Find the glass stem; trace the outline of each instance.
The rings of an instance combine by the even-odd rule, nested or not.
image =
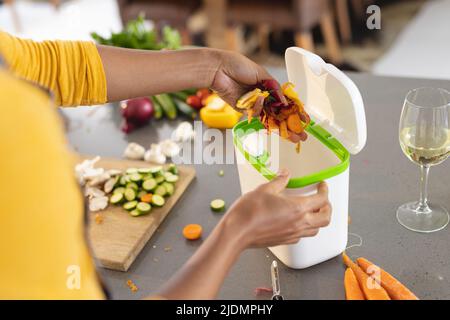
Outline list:
[[[421,165],[420,168],[421,172],[420,183],[420,199],[419,201],[417,210],[421,213],[427,213],[431,211],[428,205],[428,198],[427,200],[428,195],[427,190],[428,186],[428,182],[429,166]]]

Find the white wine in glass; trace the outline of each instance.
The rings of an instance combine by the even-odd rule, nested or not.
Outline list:
[[[409,159],[420,166],[421,171],[420,188],[420,199],[416,202],[411,202],[401,205],[397,211],[397,218],[400,224],[413,231],[429,233],[443,229],[449,223],[449,215],[446,209],[441,206],[430,204],[427,195],[428,175],[430,167],[442,163],[450,154],[450,93],[444,89],[432,88],[418,88],[409,92],[405,99],[399,126],[399,137],[402,150]]]
[[[446,160],[450,152],[450,130],[446,129],[441,129],[433,134],[427,135],[428,134],[420,135],[416,133],[421,130],[414,127],[404,128],[400,133],[400,144],[403,151],[408,158],[419,165],[426,165],[430,166],[439,164]]]

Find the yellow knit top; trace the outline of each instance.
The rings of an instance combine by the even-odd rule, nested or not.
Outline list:
[[[0,299],[99,299],[104,298],[85,239],[84,230],[84,204],[82,194],[74,176],[74,164],[55,105],[73,106],[105,103],[107,98],[105,73],[96,45],[89,42],[49,41],[39,42],[18,39],[0,31],[0,59],[4,61],[0,69],[0,265]],[[41,89],[37,85],[49,89],[54,95],[54,101]]]

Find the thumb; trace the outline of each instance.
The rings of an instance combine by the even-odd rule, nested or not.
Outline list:
[[[261,186],[260,188],[264,191],[276,194],[282,192],[285,188],[288,183],[290,176],[290,172],[286,169],[281,169],[278,173],[276,177],[269,182]]]

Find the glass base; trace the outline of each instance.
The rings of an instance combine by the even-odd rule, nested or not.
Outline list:
[[[400,206],[397,211],[397,219],[401,225],[410,230],[418,232],[427,233],[438,231],[446,227],[449,222],[449,214],[446,209],[438,205],[429,204],[425,211],[419,206],[418,202],[410,202]]]

